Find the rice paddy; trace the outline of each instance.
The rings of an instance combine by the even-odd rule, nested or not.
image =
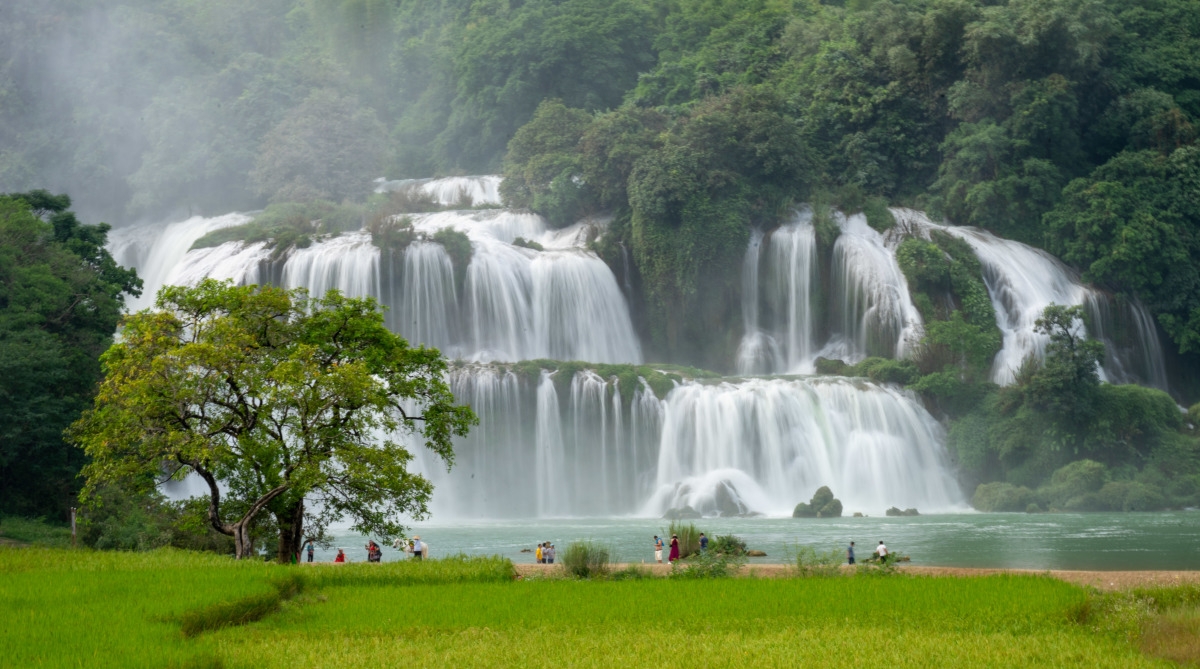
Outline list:
[[[966,578],[840,576],[825,578],[756,579],[514,580],[513,566],[503,559],[463,558],[412,563],[288,567],[173,551],[133,554],[25,548],[0,550],[0,665],[24,667],[313,667],[468,666],[576,667],[672,665],[743,666],[1040,666],[1136,667],[1173,666],[1159,657],[1195,662],[1196,590],[1133,594],[1100,594],[1047,577],[1010,575]],[[187,636],[185,622],[202,620]]]

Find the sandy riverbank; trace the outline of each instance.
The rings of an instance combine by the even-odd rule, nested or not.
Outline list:
[[[1154,587],[1193,584],[1200,585],[1200,571],[1092,571],[1046,570],[972,568],[916,566],[899,566],[901,573],[925,576],[949,576],[958,577],[1000,574],[1043,574],[1079,585],[1095,587],[1102,590],[1117,590],[1142,587]],[[793,572],[792,565],[776,564],[756,564],[743,567],[742,575],[748,577],[770,578],[787,576]],[[516,564],[517,572],[523,576],[550,575],[562,569],[561,565]],[[668,564],[635,564],[640,568],[644,568],[659,576],[667,576],[671,570]],[[612,567],[619,570],[631,565],[617,564]],[[848,571],[850,567],[842,567]]]

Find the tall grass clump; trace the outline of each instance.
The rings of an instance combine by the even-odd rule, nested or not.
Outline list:
[[[579,578],[590,578],[594,576],[605,576],[610,570],[610,551],[608,547],[589,540],[571,542],[561,556],[561,561],[565,571]]]
[[[699,552],[699,535],[701,532],[697,528],[694,523],[685,523],[677,521],[672,521],[669,526],[667,533],[668,538],[666,542],[669,547],[670,537],[677,536],[679,542],[680,558],[683,559],[687,558],[694,554]]]
[[[794,562],[798,575],[802,577],[832,577],[840,574],[840,565],[842,561],[842,552],[839,548],[822,551],[807,545],[797,547]]]
[[[742,539],[734,535],[723,535],[714,537],[709,546],[710,551],[724,555],[737,556],[746,555],[748,548],[746,542]]]

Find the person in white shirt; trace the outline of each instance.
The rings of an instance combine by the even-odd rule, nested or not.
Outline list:
[[[663,541],[656,534],[654,537],[654,553],[656,561],[661,564],[662,562]]]
[[[412,548],[413,558],[416,560],[421,560],[426,550],[425,544],[421,541],[419,536],[414,536],[413,539]]]
[[[881,540],[875,552],[881,562],[886,560],[888,554],[888,550],[886,546],[882,540]]]

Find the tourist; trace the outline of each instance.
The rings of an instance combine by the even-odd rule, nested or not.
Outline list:
[[[336,563],[343,563],[346,561],[344,552],[342,548],[338,548],[336,557],[334,561]]]
[[[888,550],[886,546],[882,540],[881,540],[875,552],[880,562],[885,562],[888,555]]]
[[[663,540],[655,534],[654,539],[654,555],[657,563],[661,564],[663,561]]]
[[[547,564],[554,564],[556,550],[554,544],[550,544],[544,552],[544,557]]]
[[[703,532],[699,534],[699,547],[702,552],[707,550],[709,540]]]
[[[420,561],[427,550],[419,535],[413,537],[412,548],[413,559]]]
[[[847,559],[849,565],[855,565],[855,542],[851,541],[847,550]]]
[[[679,543],[677,535],[672,535],[670,542],[670,550],[668,558],[668,561],[672,563],[680,558],[680,554]]]
[[[535,555],[535,559],[536,563],[540,564],[544,564],[544,552],[542,543],[538,543],[536,546]]]
[[[380,547],[371,539],[366,547],[368,554],[368,562],[381,562],[382,552]]]
[[[310,538],[306,544],[307,556],[307,562],[313,562],[314,552],[314,547],[313,542]]]

